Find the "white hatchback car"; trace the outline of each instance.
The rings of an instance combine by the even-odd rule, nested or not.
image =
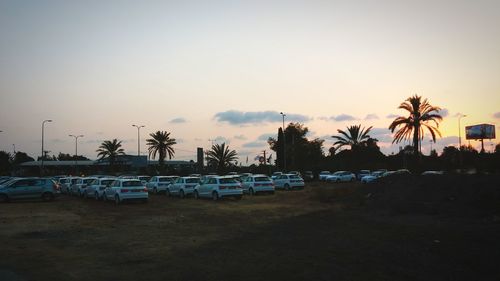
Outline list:
[[[81,197],[83,197],[85,192],[86,187],[92,183],[93,181],[97,179],[98,178],[92,177],[82,177],[84,178],[79,178],[72,186],[71,184],[71,189],[70,191],[71,195],[75,195]]]
[[[242,184],[242,186],[243,192],[252,195],[259,193],[269,193],[274,194],[275,190],[273,181],[267,176],[265,175],[253,175],[247,177],[243,179]]]
[[[118,204],[126,200],[139,200],[144,202],[148,202],[148,192],[145,186],[140,180],[136,179],[117,179],[111,183],[111,185],[105,188],[103,197],[104,201],[113,200]]]
[[[109,178],[99,178],[95,179],[92,183],[85,188],[84,198],[94,198],[97,200],[99,200],[103,198],[104,191],[106,187],[110,185],[115,179],[116,178],[111,178],[107,177]]]
[[[146,185],[147,188],[149,192],[152,192],[156,194],[165,192],[168,186],[174,182],[177,178],[180,178],[177,176],[153,176]]]
[[[328,182],[350,182],[355,180],[356,178],[356,177],[353,173],[346,171],[338,171],[333,174],[329,176],[327,176],[325,180]]]
[[[319,179],[321,181],[323,181],[327,179],[325,178],[329,176],[333,174],[329,171],[321,171],[319,174],[318,180]]]
[[[196,177],[180,177],[175,180],[175,182],[169,185],[166,190],[166,195],[168,196],[177,195],[181,198],[184,198],[189,195],[193,194],[195,188],[199,183],[200,185],[200,178]]]
[[[281,189],[290,190],[295,188],[297,189],[301,189],[305,187],[304,181],[300,176],[293,174],[283,174],[274,179],[274,184],[276,189]]]
[[[233,197],[237,199],[241,199],[243,194],[241,186],[236,180],[230,177],[219,176],[215,176],[207,179],[206,181],[196,186],[193,194],[196,199],[201,198],[199,197],[212,198],[213,200],[217,200],[224,197]]]

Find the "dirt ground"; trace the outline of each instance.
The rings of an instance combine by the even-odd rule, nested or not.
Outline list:
[[[230,199],[218,201],[170,198],[160,195],[151,195],[149,204],[133,203],[120,205],[62,196],[53,202],[16,202],[0,204],[0,280],[207,280],[499,280],[500,238],[500,213],[493,209],[479,216],[465,216],[447,213],[399,211],[380,207],[371,201],[380,185],[362,186],[358,183],[338,184],[310,183],[301,191],[279,191],[274,195],[246,196],[240,201]]]

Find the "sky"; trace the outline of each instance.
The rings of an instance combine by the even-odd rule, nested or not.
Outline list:
[[[395,116],[407,114],[396,107],[415,93],[427,98],[432,105],[441,107],[444,118],[440,125],[442,136],[433,146],[439,153],[445,145],[456,145],[458,141],[458,114],[467,114],[460,121],[464,139],[464,126],[485,123],[493,124],[498,128],[500,115],[500,1],[462,1],[458,0],[410,1],[367,0],[359,1],[258,1],[0,1],[0,151],[23,151],[35,158],[41,154],[41,129],[43,120],[52,119],[44,127],[45,149],[56,155],[60,152],[74,154],[76,141],[69,134],[85,136],[78,140],[78,154],[96,160],[96,150],[102,141],[116,138],[122,141],[126,154],[137,154],[137,129],[131,125],[141,125],[141,154],[147,154],[145,142],[149,134],[159,130],[167,131],[179,142],[174,146],[176,160],[195,160],[196,147],[209,148],[211,144],[224,142],[237,151],[243,163],[248,155],[251,160],[263,150],[271,151],[266,141],[269,136],[275,136],[283,121],[280,112],[286,113],[285,122],[299,122],[310,129],[309,138],[323,138],[326,151],[333,143],[331,136],[350,125],[373,126],[371,136],[377,138],[384,153],[396,152],[401,144],[391,144],[392,137],[387,128]],[[423,153],[430,152],[430,136],[426,135],[422,147]],[[487,151],[499,139],[484,144]],[[479,142],[471,140],[471,145],[478,147]]]

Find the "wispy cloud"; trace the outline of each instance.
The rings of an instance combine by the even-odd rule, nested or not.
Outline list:
[[[174,124],[178,124],[185,123],[188,121],[184,118],[180,117],[176,118],[175,118],[169,121],[169,123]]]
[[[242,145],[243,147],[248,148],[258,148],[263,147],[267,145],[267,143],[262,141],[256,141],[252,142],[249,142]]]
[[[393,119],[399,117],[399,115],[395,114],[388,114],[386,117],[386,118],[391,119]]]
[[[330,119],[339,122],[346,121],[350,121],[357,120],[357,118],[353,116],[346,114],[341,114],[339,115],[330,117]]]
[[[440,110],[439,109],[438,114],[440,114],[443,118],[448,117],[449,113],[449,110],[445,108],[444,108]]]
[[[214,117],[217,122],[226,122],[233,125],[258,124],[272,122],[282,122],[282,116],[279,112],[275,111],[268,111],[246,112],[239,111],[233,110],[228,111],[216,113]],[[299,114],[286,113],[285,122],[305,122],[311,120],[311,118],[307,116]]]
[[[267,134],[263,134],[258,137],[258,140],[262,141],[266,141],[270,138],[276,138],[277,136],[278,135],[273,133],[269,133]]]
[[[379,119],[378,115],[374,114],[368,114],[365,118],[365,120],[374,120]]]
[[[214,142],[220,144],[225,143],[227,146],[230,142],[230,140],[222,136],[218,136],[214,139],[212,139]]]
[[[387,143],[392,142],[393,138],[392,139],[392,134],[390,130],[386,128],[372,128],[369,133],[370,137],[377,139],[380,142],[385,142]]]
[[[247,140],[248,138],[244,135],[237,135],[233,137],[236,139],[241,140]]]

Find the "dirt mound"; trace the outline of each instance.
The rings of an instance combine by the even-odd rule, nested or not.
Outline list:
[[[356,193],[356,197],[364,204],[372,208],[387,209],[399,213],[414,213],[435,214],[457,216],[466,216],[479,217],[491,216],[499,220],[500,212],[500,175],[445,175],[427,176],[397,175],[381,179],[376,183],[360,187]]]

